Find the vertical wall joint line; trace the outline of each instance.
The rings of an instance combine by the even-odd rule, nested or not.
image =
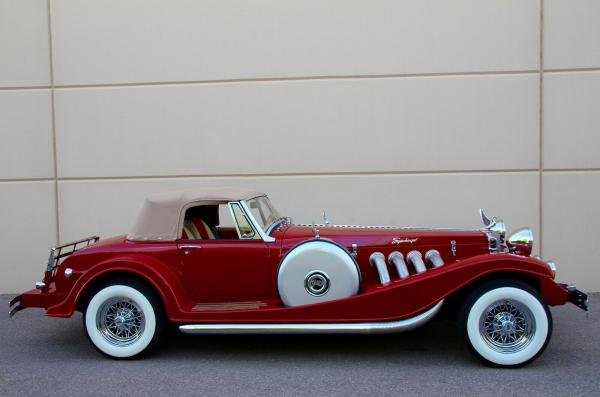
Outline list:
[[[52,25],[51,6],[51,0],[47,0],[47,13],[48,35],[49,60],[50,76],[51,109],[51,122],[53,151],[53,170],[54,192],[54,200],[55,234],[56,244],[60,244],[60,225],[59,210],[58,177],[57,144],[56,134],[55,111],[55,87],[54,76],[53,53]]]
[[[539,252],[540,256],[543,256],[543,165],[544,167],[543,158],[543,98],[544,76],[544,0],[540,0],[539,31],[539,96],[538,100],[539,104],[539,146],[538,183],[538,197],[539,237]]]

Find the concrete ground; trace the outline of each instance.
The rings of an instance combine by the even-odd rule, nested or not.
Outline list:
[[[45,318],[41,310],[24,310],[10,320],[7,314],[7,302],[12,296],[0,296],[1,311],[0,318],[0,396],[49,395],[169,395],[224,396],[235,395],[252,396],[285,395],[343,396],[352,395],[495,395],[504,396],[521,395],[600,396],[600,293],[590,296],[591,311],[587,314],[570,304],[552,309],[554,320],[554,335],[545,353],[536,361],[525,368],[508,370],[488,368],[482,365],[467,352],[454,326],[446,322],[435,322],[405,334],[375,336],[187,336],[174,333],[160,349],[144,359],[131,361],[116,361],[105,358],[94,350],[85,337],[80,314],[70,319]]]

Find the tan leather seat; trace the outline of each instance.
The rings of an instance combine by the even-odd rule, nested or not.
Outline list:
[[[186,219],[184,222],[183,229],[182,238],[193,239],[193,240],[208,239],[212,240],[216,239],[215,235],[211,229],[206,223],[205,221],[200,218],[196,218],[190,220]]]

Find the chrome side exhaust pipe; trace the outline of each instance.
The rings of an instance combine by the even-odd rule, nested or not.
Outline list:
[[[407,258],[408,262],[410,262],[415,269],[415,270],[418,274],[422,273],[426,271],[426,266],[423,259],[422,255],[419,251],[415,250],[412,251],[411,251],[407,254]]]
[[[440,255],[439,251],[438,251],[434,249],[430,249],[432,250],[427,251],[425,255],[425,260],[429,263],[435,268],[436,268],[440,267],[444,265],[444,262]]]
[[[399,275],[400,279],[406,279],[410,275],[403,257],[402,253],[396,251],[392,251],[388,256],[388,262],[394,265]]]
[[[391,280],[387,267],[384,255],[380,252],[375,252],[370,255],[369,260],[371,265],[375,267],[377,271],[379,276],[380,282],[383,285],[389,284]]]

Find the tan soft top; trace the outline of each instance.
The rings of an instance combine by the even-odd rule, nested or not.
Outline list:
[[[181,220],[183,213],[192,203],[211,202],[227,202],[245,200],[265,195],[264,193],[240,188],[200,188],[186,190],[174,191],[150,195],[146,199],[136,222],[127,239],[136,241],[143,240],[176,240],[179,236],[181,228]]]

